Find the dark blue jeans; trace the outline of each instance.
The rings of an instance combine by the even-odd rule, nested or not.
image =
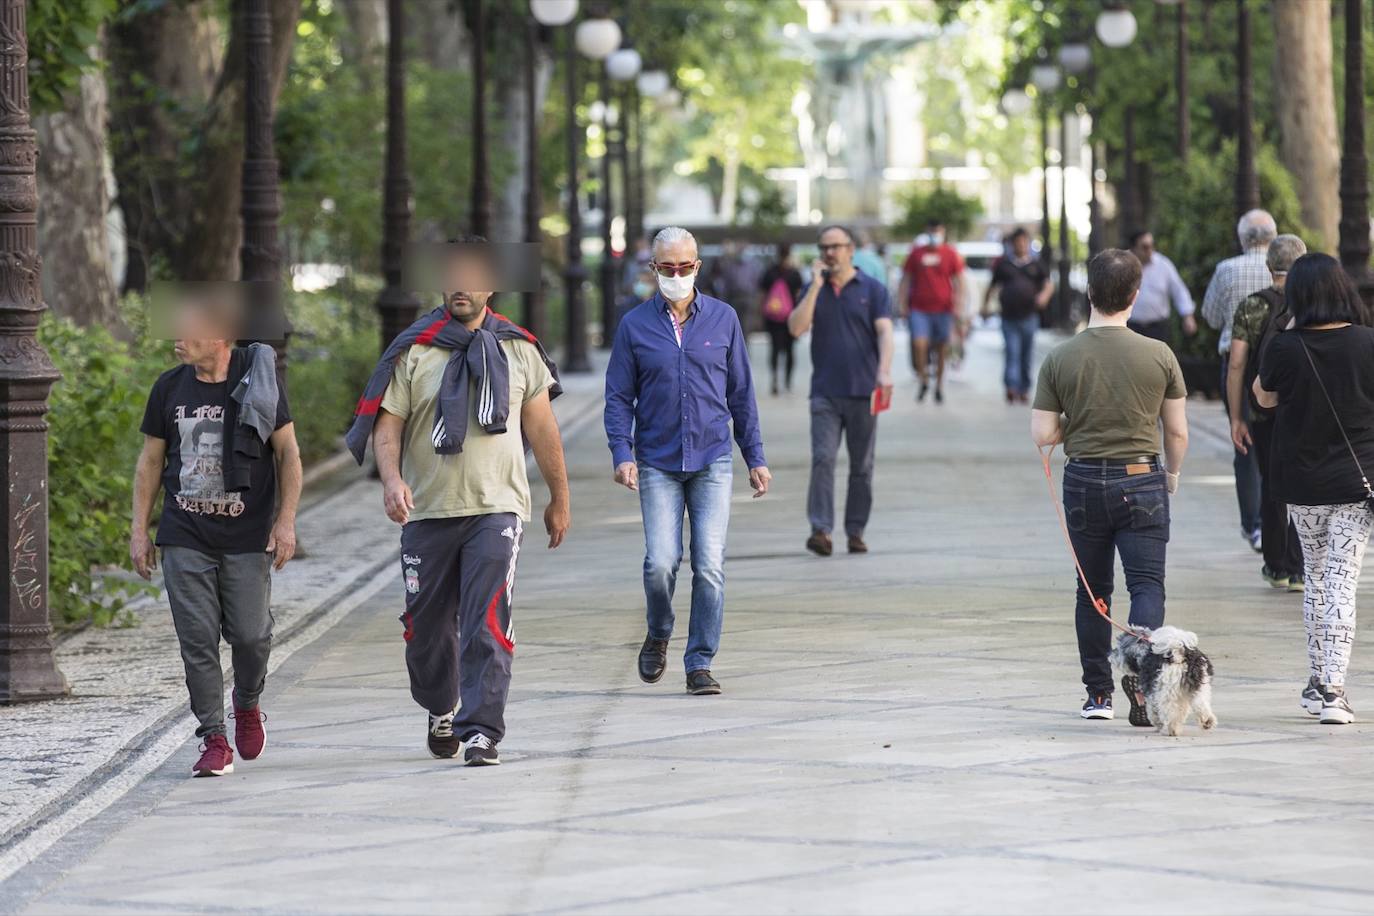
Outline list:
[[[1032,386],[1031,373],[1035,338],[1040,326],[1040,318],[1037,313],[1021,319],[1003,319],[1002,326],[1005,348],[1004,386],[1008,392],[1018,395],[1029,395]]]
[[[1115,576],[1115,554],[1119,552],[1131,601],[1129,623],[1154,629],[1163,624],[1165,613],[1165,567],[1170,528],[1170,509],[1165,474],[1154,461],[1149,473],[1129,475],[1127,468],[1071,460],[1064,474],[1064,508],[1073,546],[1094,593],[1111,605]],[[1076,627],[1084,684],[1090,692],[1112,694],[1112,674],[1109,659],[1113,629],[1095,610],[1082,582],[1078,581],[1075,613]]]

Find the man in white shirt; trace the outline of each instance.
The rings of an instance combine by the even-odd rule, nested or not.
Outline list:
[[[1129,248],[1142,264],[1142,276],[1140,289],[1129,327],[1138,333],[1168,344],[1172,338],[1171,315],[1175,310],[1181,316],[1183,332],[1191,337],[1197,333],[1196,309],[1190,293],[1172,261],[1156,250],[1152,233],[1147,230],[1133,232],[1129,240]]]

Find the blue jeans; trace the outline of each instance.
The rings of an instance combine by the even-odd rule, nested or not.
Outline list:
[[[1234,449],[1233,466],[1242,532],[1248,537],[1262,527],[1261,509],[1262,505],[1261,476],[1256,448],[1250,448],[1247,454]],[[1226,382],[1229,363],[1229,353],[1223,355],[1221,386],[1223,408],[1229,418],[1229,408]],[[1248,397],[1242,405],[1242,415],[1248,423],[1252,420]]]
[[[710,668],[719,645],[724,609],[724,563],[733,479],[731,456],[724,456],[698,472],[666,471],[639,464],[639,491],[645,532],[646,550],[643,575],[647,606],[648,636],[657,639],[670,639],[675,619],[672,603],[678,571],[683,555],[683,523],[685,511],[691,530],[692,597],[688,640],[684,657],[686,672]]]
[[[1032,383],[1031,376],[1035,337],[1040,327],[1040,319],[1037,313],[1024,318],[1011,320],[1003,319],[1002,325],[1005,347],[1005,367],[1004,382],[1006,390],[1014,394],[1025,395],[1030,393]]]
[[[1129,623],[1154,629],[1164,624],[1166,551],[1170,533],[1170,507],[1165,474],[1154,461],[1150,473],[1129,475],[1126,468],[1071,460],[1065,472],[1063,498],[1071,540],[1093,592],[1111,606],[1115,577],[1115,552],[1120,554],[1131,599]],[[1108,659],[1112,638],[1112,626],[1097,613],[1080,579],[1077,588],[1075,619],[1084,684],[1091,693],[1112,694],[1112,671]]]

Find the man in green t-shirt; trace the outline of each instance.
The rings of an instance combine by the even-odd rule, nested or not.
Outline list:
[[[1038,447],[1063,445],[1068,460],[1064,477],[1064,510],[1072,543],[1092,593],[1110,605],[1115,576],[1114,553],[1120,553],[1131,598],[1130,624],[1155,629],[1163,624],[1165,613],[1165,567],[1170,518],[1170,495],[1176,491],[1188,441],[1185,405],[1186,391],[1177,359],[1167,345],[1135,333],[1127,327],[1141,281],[1141,264],[1132,252],[1108,248],[1089,263],[1089,299],[1093,310],[1086,330],[1052,350],[1042,366],[1032,412],[1032,436]],[[1097,611],[1082,580],[1077,588],[1076,629],[1087,697],[1080,714],[1085,719],[1112,719],[1111,626]],[[1132,702],[1131,724],[1150,724],[1136,686],[1128,677],[1122,683]],[[1165,464],[1160,462],[1159,422],[1163,420]]]
[[[1273,497],[1269,464],[1274,434],[1272,412],[1261,409],[1252,400],[1251,388],[1256,377],[1263,350],[1274,336],[1285,329],[1290,316],[1283,304],[1287,273],[1292,264],[1307,251],[1305,244],[1297,235],[1285,234],[1275,238],[1266,253],[1266,263],[1273,279],[1271,287],[1248,296],[1235,311],[1227,379],[1227,396],[1233,444],[1242,455],[1255,450],[1261,485],[1262,577],[1271,587],[1298,592],[1304,591],[1303,560],[1300,543],[1289,519],[1287,505]]]
[[[388,517],[402,525],[401,546],[407,603],[402,619],[412,697],[429,711],[427,744],[434,758],[453,758],[461,748],[467,765],[498,765],[514,645],[511,605],[516,565],[531,507],[523,440],[527,440],[551,495],[544,517],[550,548],[558,547],[570,525],[569,493],[560,434],[549,400],[554,377],[533,341],[492,333],[503,322],[487,308],[491,292],[445,292],[442,323],[459,322],[473,335],[466,354],[421,341],[445,339],[423,335],[397,358],[377,415],[373,441]],[[471,364],[478,346],[485,385],[459,372],[457,386],[448,376],[452,358]],[[445,283],[450,290],[469,290],[474,277],[460,259]],[[508,410],[504,424],[492,423],[493,405]],[[454,429],[462,415],[468,418],[461,432]]]

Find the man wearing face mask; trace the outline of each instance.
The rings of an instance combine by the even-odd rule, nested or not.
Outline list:
[[[383,355],[363,396],[346,441],[360,464],[371,434],[388,517],[400,524],[406,607],[401,617],[412,697],[428,710],[427,743],[432,757],[454,758],[461,748],[467,766],[499,765],[497,746],[505,734],[504,709],[509,688],[514,644],[511,603],[516,563],[532,508],[522,438],[528,441],[551,496],[544,518],[550,549],[558,547],[570,526],[569,494],[560,434],[549,401],[560,392],[556,369],[533,335],[488,309],[491,292],[469,290],[493,287],[482,238],[469,236],[445,266],[445,301],[400,334]]]
[[[690,523],[692,583],[691,614],[684,658],[687,692],[696,695],[720,694],[721,688],[710,670],[719,645],[724,609],[724,564],[733,475],[730,428],[744,458],[756,498],[767,493],[771,477],[765,461],[745,336],[732,306],[698,291],[695,284],[700,265],[695,238],[684,229],[672,227],[659,231],[652,244],[652,260],[659,292],[629,312],[617,329],[606,375],[604,420],[617,483],[639,492],[647,548],[643,568],[648,633],[637,659],[641,680],[656,683],[666,671],[668,643],[674,627],[673,596],[682,555],[684,513]]]
[[[946,243],[944,224],[936,219],[928,225],[928,244],[914,246],[903,267],[903,277],[899,286],[898,299],[907,310],[911,334],[912,362],[920,382],[918,401],[924,401],[930,390],[930,357],[934,346],[935,372],[935,402],[943,403],[943,383],[946,363],[956,322],[962,322],[964,310],[964,262],[954,246]]]
[[[788,319],[789,329],[796,338],[815,326],[812,336],[811,433],[812,464],[808,500],[808,514],[812,531],[805,547],[819,556],[828,557],[834,552],[831,536],[834,520],[834,471],[841,435],[847,440],[850,469],[844,521],[849,553],[867,553],[863,534],[870,516],[877,419],[871,405],[875,387],[890,401],[892,386],[893,329],[890,300],[886,284],[857,270],[853,264],[854,238],[846,228],[832,225],[822,231],[819,242],[820,259],[813,264],[811,285]]]

